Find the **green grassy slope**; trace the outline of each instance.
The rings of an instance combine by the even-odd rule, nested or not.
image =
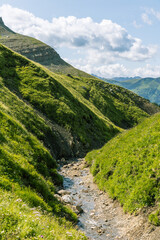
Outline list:
[[[142,98],[132,92],[120,87],[110,84],[104,82],[98,79],[88,78],[81,78],[70,75],[70,77],[65,77],[65,78],[61,76],[61,84],[62,82],[66,88],[73,89],[78,93],[74,93],[78,96],[79,93],[88,101],[92,104],[99,110],[98,115],[102,114],[106,117],[117,126],[124,128],[128,128],[133,126],[139,122],[142,118],[148,116],[148,114],[153,114],[159,111],[159,107],[155,106],[145,99]]]
[[[45,146],[51,150],[53,155],[60,156],[82,155],[87,151],[101,146],[120,131],[119,127],[126,128],[134,125],[148,115],[159,111],[158,107],[151,104],[146,100],[139,97],[131,92],[118,87],[113,86],[97,79],[67,76],[53,73],[40,65],[36,64],[21,56],[15,53],[3,46],[0,46],[0,77],[1,90],[0,94],[2,103],[9,108],[6,112],[16,118],[31,132],[40,140],[44,142]]]
[[[58,79],[54,78],[41,68],[24,58],[1,46],[1,53],[0,58],[1,62],[0,71],[1,79],[1,83],[20,98],[26,99],[33,107],[41,112],[49,120],[54,123],[55,122],[59,125],[66,129],[78,142],[79,140],[81,145],[90,144],[89,147],[90,148],[97,144],[103,144],[106,140],[111,138],[118,130],[109,120],[101,118],[85,104],[77,99],[76,95],[74,96],[69,90],[64,87]],[[24,118],[23,124],[27,125]],[[34,134],[38,136],[35,129]],[[100,134],[103,130],[104,135]]]
[[[130,90],[143,97],[150,100],[151,102],[155,103],[160,104],[160,78],[144,78],[140,79],[136,79],[124,81],[117,81],[107,80],[106,78],[106,81],[113,84],[118,85]]]
[[[75,230],[68,220],[76,221],[76,215],[63,205],[54,197],[55,189],[55,185],[61,184],[62,180],[58,174],[56,168],[56,162],[53,157],[63,157],[80,156],[85,154],[89,150],[100,147],[114,136],[125,128],[133,126],[149,115],[159,111],[158,107],[151,104],[147,101],[130,92],[119,87],[113,86],[95,78],[75,77],[69,74],[68,75],[56,74],[5,47],[0,44],[0,163],[0,194],[4,196],[0,201],[0,239],[39,239],[43,238],[48,239],[85,239],[85,237]]]
[[[160,155],[160,115],[159,113],[145,120],[140,124],[130,130],[124,132],[111,140],[101,149],[90,152],[86,157],[86,159],[91,166],[91,171],[93,174],[96,182],[100,188],[108,192],[111,197],[118,200],[123,206],[126,211],[132,212],[136,211],[140,208],[157,205],[157,210],[156,214],[150,216],[150,221],[157,225],[160,225],[160,218],[158,221],[160,194],[159,190],[160,188],[160,161],[159,163]]]
[[[54,196],[55,190],[54,183],[59,185],[62,181],[56,170],[56,162],[44,147],[40,141],[26,130],[22,125],[13,118],[6,114],[0,111],[0,192],[1,196],[0,205],[0,239],[41,239],[41,235],[46,239],[81,239],[84,237],[75,230],[71,224],[64,219],[68,219],[76,221],[76,215],[60,203],[57,200]],[[70,231],[71,236],[68,235],[68,231]]]

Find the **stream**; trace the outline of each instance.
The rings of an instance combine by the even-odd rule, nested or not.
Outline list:
[[[84,232],[88,239],[95,240],[117,240],[119,239],[128,240],[153,239],[148,237],[148,233],[146,233],[142,227],[144,223],[144,220],[142,216],[133,216],[128,214],[124,214],[123,210],[116,201],[109,198],[107,194],[99,190],[96,184],[94,184],[92,175],[91,175],[88,167],[85,167],[85,161],[82,159],[76,159],[66,163],[66,164],[61,166],[60,173],[63,177],[64,181],[63,185],[63,189],[58,192],[59,196],[61,196],[61,200],[70,206],[78,215],[78,226],[81,231]],[[136,237],[136,235],[139,236],[144,234],[144,238]],[[142,232],[140,231],[140,227],[142,228]]]

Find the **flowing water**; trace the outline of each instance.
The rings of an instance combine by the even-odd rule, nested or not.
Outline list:
[[[68,202],[70,206],[74,209],[78,206],[79,214],[78,213],[79,219],[78,226],[81,231],[84,232],[87,237],[92,240],[115,240],[119,239],[124,240],[149,240],[155,238],[150,238],[148,233],[144,231],[143,226],[144,222],[142,216],[132,216],[128,214],[124,214],[123,210],[118,203],[110,199],[108,195],[98,189],[97,185],[93,183],[93,178],[89,171],[89,168],[84,167],[84,159],[77,159],[69,162],[61,167],[60,172],[64,179],[63,188],[69,193],[64,197],[68,198]],[[143,228],[141,232],[139,231],[140,227]],[[141,239],[140,234],[145,236]]]
[[[72,166],[70,164],[65,166],[61,168],[61,173],[64,179],[64,189],[70,192],[70,197],[71,202],[70,203],[74,206],[81,206],[83,212],[79,216],[79,220],[78,225],[81,230],[91,239],[95,239],[104,240],[108,239],[113,240],[111,239],[116,239],[117,235],[116,229],[113,230],[110,226],[109,219],[105,213],[106,209],[108,205],[103,197],[102,193],[96,186],[93,182],[92,176],[89,173],[89,169],[83,168],[81,166],[82,161],[80,159],[78,162],[74,162]],[[87,177],[90,175],[90,178]]]

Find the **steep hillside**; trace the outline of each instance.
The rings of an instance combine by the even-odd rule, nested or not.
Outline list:
[[[69,75],[71,76],[61,80],[64,85],[69,88],[73,87],[76,91],[78,95],[80,92],[82,96],[91,103],[106,117],[117,126],[124,128],[129,128],[133,126],[139,122],[142,118],[147,116],[148,114],[151,115],[159,111],[160,109],[159,107],[152,104],[148,101],[137,95],[132,92],[120,87],[110,84],[104,82],[98,79],[86,78],[80,78]]]
[[[56,167],[56,162],[44,147],[40,141],[26,130],[18,121],[6,114],[0,111],[0,188],[1,199],[0,200],[0,239],[40,239],[42,235],[46,239],[86,239],[82,235],[73,228],[72,224],[65,219],[76,221],[76,215],[63,205],[54,197],[55,189],[54,183],[59,185],[62,181],[62,179],[57,172]]]
[[[72,149],[74,154],[81,155],[85,149],[90,149],[94,147],[102,145],[105,141],[109,139],[119,131],[108,119],[103,116],[99,116],[94,110],[89,102],[83,102],[83,97],[81,97],[81,101],[66,88],[62,85],[58,74],[55,78],[41,68],[24,58],[1,46],[0,51],[0,59],[1,63],[0,67],[1,83],[4,89],[3,96],[4,105],[7,98],[8,103],[8,107],[13,109],[14,114],[29,130],[31,124],[32,125],[30,130],[41,140],[49,141],[48,144],[52,146],[53,135],[50,131],[50,127],[55,133],[54,129],[60,134],[65,136],[59,144],[59,145],[63,145],[63,140],[68,142],[68,148]],[[16,110],[18,107],[12,105],[12,100],[10,101],[5,94],[7,88],[12,93],[18,97],[18,102],[20,99],[27,100],[28,109],[18,118],[19,113],[26,107],[21,102],[21,110]],[[41,119],[34,121],[35,117],[31,118],[36,112],[30,110],[31,105],[36,109],[38,115],[41,115]],[[13,97],[9,93],[10,99],[14,98],[16,103],[17,98]],[[44,125],[47,125],[44,130],[43,127]],[[67,155],[65,151],[63,155]],[[105,133],[102,136],[101,132]],[[56,141],[55,137],[54,143]]]
[[[150,114],[157,112],[159,108],[151,104],[145,100],[130,92],[119,87],[115,87],[99,80],[88,78],[76,78],[69,76],[55,74],[17,54],[2,46],[0,48],[0,78],[1,90],[1,100],[12,111],[8,110],[7,113],[17,118],[30,131],[43,141],[46,147],[48,147],[56,157],[68,156],[83,155],[89,150],[100,147],[120,131],[119,127],[130,127],[134,125],[142,119]]]
[[[48,68],[52,71],[60,73],[66,74],[70,73],[79,76],[89,76],[88,74],[75,68],[63,60],[55,50],[46,44],[36,39],[30,37],[15,33],[5,25],[1,17],[0,19],[0,42],[13,50],[25,56],[30,59],[43,65]]]
[[[140,96],[144,97],[144,98],[148,99],[153,103],[155,103],[160,104],[160,78],[144,78],[140,79],[135,79],[122,81],[106,80],[108,79],[104,80],[108,82],[116,85],[121,86],[134,92]]]
[[[160,152],[160,115],[159,113],[142,122],[142,123],[130,130],[124,132],[111,140],[101,149],[93,151],[87,155],[86,159],[91,166],[91,171],[93,174],[96,182],[100,188],[108,192],[113,199],[118,199],[119,201],[126,211],[133,212],[139,209],[151,206],[151,207],[155,206],[154,209],[155,211],[149,216],[149,220],[156,225],[160,225],[160,212],[159,203],[160,197],[159,193],[160,185],[160,168],[159,164]]]

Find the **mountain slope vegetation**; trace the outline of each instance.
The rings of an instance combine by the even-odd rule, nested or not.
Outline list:
[[[67,76],[53,73],[39,65],[38,65],[2,46],[0,48],[0,61],[1,59],[0,72],[1,77],[0,81],[2,92],[1,100],[4,104],[8,103],[8,107],[12,109],[11,113],[7,112],[17,118],[30,131],[38,137],[38,139],[43,141],[45,145],[57,156],[65,156],[82,155],[87,151],[101,146],[121,130],[119,127],[129,127],[135,125],[145,117],[158,111],[158,107],[151,104],[144,99],[140,98],[132,93],[119,87],[111,90],[112,86],[97,79],[72,77],[72,75]],[[58,155],[56,148],[60,150]],[[65,148],[60,146],[66,144]],[[19,112],[23,113],[19,116]]]
[[[43,66],[28,59],[0,44],[0,162],[0,193],[3,197],[0,200],[0,238],[3,239],[74,239],[87,239],[83,235],[72,226],[77,220],[77,216],[67,207],[58,201],[55,197],[57,186],[62,185],[62,177],[58,174],[56,159],[64,157],[66,158],[78,156],[83,156],[90,150],[101,147],[108,141],[120,132],[124,131],[124,128],[129,128],[140,122],[145,118],[159,111],[159,107],[123,88],[106,83],[100,80],[87,75],[82,76],[77,73],[78,76],[72,75],[72,71],[68,70],[63,74],[54,73]],[[1,24],[5,36],[10,33],[13,37],[13,32]],[[23,45],[19,47],[23,49]]]
[[[112,122],[117,126],[124,128],[128,128],[133,126],[141,120],[143,115],[145,118],[148,114],[150,115],[156,113],[160,108],[155,106],[148,101],[131,92],[123,88],[118,87],[104,82],[98,79],[86,78],[81,78],[75,77],[71,75],[70,78],[65,78],[65,82],[63,79],[64,86],[71,86],[86,99],[95,106],[105,116]]]
[[[156,103],[160,105],[160,78],[144,78],[140,79],[134,79],[122,81],[108,80],[107,79],[104,81],[108,81],[106,82],[114,84],[120,86],[121,86],[132,91],[140,96],[145,97],[143,98],[149,99],[152,103]]]
[[[48,150],[44,148],[44,147],[40,141],[26,130],[19,122],[0,110],[0,190],[1,196],[0,205],[0,239],[40,239],[40,235],[48,239],[82,239],[83,235],[74,230],[72,224],[65,219],[76,221],[76,215],[64,206],[54,197],[55,189],[55,184],[59,184],[62,183],[62,179],[57,172],[56,167],[56,162],[50,154]],[[67,232],[69,229],[71,237]]]
[[[160,209],[159,207],[160,195],[159,191],[160,187],[160,164],[159,160],[160,156],[160,146],[159,142],[160,124],[160,114],[158,113],[139,124],[135,127],[118,135],[118,136],[109,141],[103,148],[93,151],[87,155],[86,159],[91,166],[91,171],[97,184],[99,185],[100,189],[107,191],[113,199],[118,199],[125,211],[135,212],[139,209],[151,206],[156,206],[155,212],[149,216],[149,220],[156,225],[160,225]]]

